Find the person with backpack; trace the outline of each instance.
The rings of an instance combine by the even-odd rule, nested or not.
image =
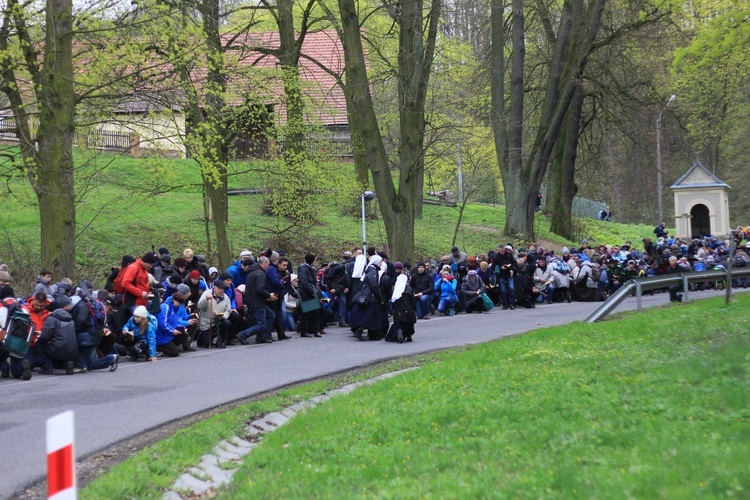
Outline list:
[[[571,289],[572,296],[578,301],[587,302],[593,302],[602,300],[598,288],[598,284],[599,272],[595,265],[588,261],[581,260],[577,263],[579,267],[577,278]],[[594,276],[595,271],[598,273]]]
[[[55,366],[64,366],[68,375],[72,375],[74,371],[74,361],[78,354],[78,346],[75,323],[69,312],[72,306],[71,300],[67,295],[57,296],[55,301],[49,306],[50,314],[45,321],[40,335],[34,347],[35,365],[40,367],[40,374],[52,374]]]
[[[552,274],[554,281],[554,289],[558,290],[563,300],[567,301],[568,303],[572,302],[570,290],[570,268],[563,260],[558,257],[553,255],[549,264],[552,269]]]
[[[0,288],[0,370],[3,378],[8,378],[12,372],[15,378],[21,378],[24,380],[30,380],[32,365],[28,357],[28,352],[22,359],[13,355],[12,347],[9,342],[14,332],[23,333],[32,327],[30,316],[27,324],[20,320],[16,314],[17,311],[25,311],[20,303],[16,300],[14,291],[12,287],[5,285]],[[16,320],[20,323],[15,324]]]
[[[118,368],[119,354],[108,354],[100,358],[97,354],[97,348],[102,337],[106,318],[106,312],[101,302],[91,296],[91,282],[81,282],[72,300],[72,305],[70,312],[75,324],[79,355],[76,357],[74,372],[79,373],[107,368],[114,371]]]

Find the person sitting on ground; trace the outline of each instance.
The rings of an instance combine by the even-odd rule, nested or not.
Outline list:
[[[137,361],[141,355],[144,355],[146,361],[157,362],[156,337],[157,322],[156,317],[151,315],[144,304],[135,308],[131,317],[123,328],[124,344],[132,361]]]
[[[213,288],[204,292],[197,303],[197,309],[200,316],[198,342],[198,347],[202,347],[209,348],[215,338],[217,347],[224,347],[226,342],[231,325],[229,319],[231,312],[231,304],[224,292],[226,286],[224,282],[219,280],[215,283]]]
[[[42,268],[36,281],[36,284],[31,295],[35,295],[39,292],[44,292],[48,297],[54,295],[51,287],[52,279],[52,272],[46,268]]]
[[[416,302],[413,291],[409,285],[409,276],[406,272],[397,276],[391,300],[393,312],[393,324],[385,338],[386,342],[411,342],[415,331],[414,326],[417,320],[416,307]]]
[[[417,263],[417,272],[412,276],[410,286],[413,291],[416,302],[416,310],[418,319],[430,319],[431,306],[434,284],[434,280],[428,273],[424,262]]]
[[[458,297],[456,292],[457,288],[457,281],[452,273],[449,265],[444,265],[439,277],[436,281],[434,287],[434,291],[439,298],[437,311],[447,316],[453,316],[455,313],[455,307],[458,302]]]
[[[626,266],[622,272],[622,283],[626,283],[632,279],[640,277],[644,274],[641,270],[636,267],[636,262],[633,260],[628,260]]]
[[[485,311],[484,303],[482,297],[485,292],[485,286],[481,279],[480,279],[476,270],[469,270],[466,277],[463,278],[461,286],[461,293],[463,297],[465,312],[468,313],[476,312],[481,313]]]
[[[40,374],[52,374],[55,366],[64,366],[68,375],[72,375],[74,371],[74,360],[78,354],[78,346],[76,338],[75,324],[69,312],[72,305],[69,297],[61,295],[49,306],[50,312],[44,323],[41,333],[34,346],[35,365],[40,367]]]
[[[537,261],[537,266],[533,274],[534,287],[538,289],[540,293],[537,298],[537,302],[541,303],[546,299],[548,305],[552,303],[554,288],[554,281],[551,268],[547,263],[546,258],[541,257]]]

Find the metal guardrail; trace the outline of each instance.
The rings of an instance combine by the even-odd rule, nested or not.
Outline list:
[[[611,296],[584,321],[589,324],[603,319],[616,309],[631,292],[635,291],[638,311],[642,311],[642,295],[643,291],[662,289],[675,285],[683,285],[683,303],[688,301],[689,283],[703,283],[709,281],[730,281],[725,285],[731,290],[731,280],[750,277],[750,267],[743,267],[722,271],[689,272],[651,277],[631,279],[627,282]]]

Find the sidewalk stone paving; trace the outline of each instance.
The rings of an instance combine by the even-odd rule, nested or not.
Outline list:
[[[228,439],[220,441],[211,453],[202,456],[197,467],[190,467],[174,484],[171,490],[163,495],[163,500],[173,500],[186,498],[205,497],[211,497],[210,490],[215,490],[230,483],[234,474],[244,458],[259,443],[248,441],[238,436],[234,436]],[[261,439],[264,434],[273,431],[286,423],[298,413],[308,408],[312,408],[336,395],[347,394],[359,387],[377,382],[416,369],[415,367],[384,374],[361,382],[353,383],[291,406],[280,411],[265,415],[248,424],[243,430],[245,436]]]

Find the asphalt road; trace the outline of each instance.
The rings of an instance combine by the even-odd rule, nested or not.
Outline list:
[[[321,338],[298,338],[269,345],[231,347],[226,349],[201,350],[172,359],[160,358],[157,363],[123,361],[116,372],[101,371],[71,376],[59,375],[45,376],[35,373],[31,381],[0,379],[0,455],[4,464],[0,467],[0,498],[7,498],[46,475],[45,436],[46,419],[63,411],[73,410],[75,414],[75,448],[77,457],[84,457],[144,431],[210,408],[290,384],[389,359],[463,345],[484,342],[542,327],[558,325],[586,318],[600,303],[575,303],[543,305],[536,308],[504,311],[497,308],[487,313],[447,317],[437,316],[427,321],[418,322],[413,343],[358,342],[347,328],[328,328],[329,334]],[[666,293],[643,298],[643,306],[661,305],[669,301]],[[620,306],[619,311],[636,308],[635,298],[629,298]],[[690,294],[691,299],[713,297],[717,291]]]

